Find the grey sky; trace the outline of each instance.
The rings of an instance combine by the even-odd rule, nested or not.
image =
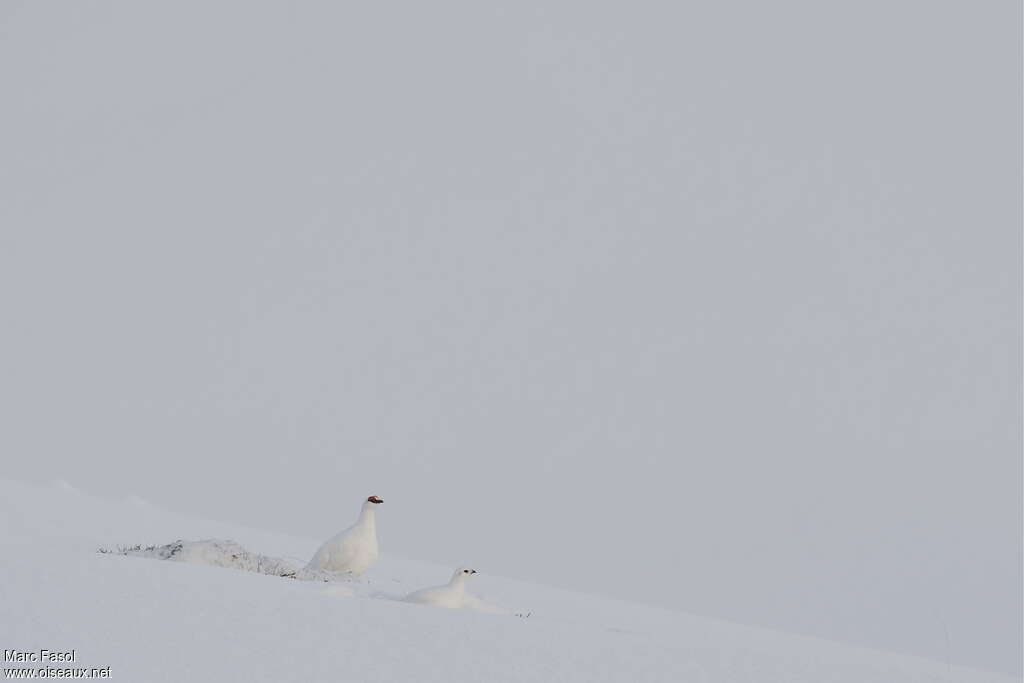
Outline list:
[[[364,496],[380,494],[383,551],[527,579],[986,668],[1021,671],[1021,6],[1016,2],[477,3],[443,1],[368,7],[306,2],[4,3],[0,6],[0,404],[5,478],[63,479],[102,495],[138,494],[174,509],[322,538],[350,522]]]

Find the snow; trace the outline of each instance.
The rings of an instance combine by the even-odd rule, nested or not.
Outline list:
[[[906,656],[899,656],[499,578],[500,568],[486,568],[473,578],[474,591],[490,603],[530,608],[530,619],[464,610],[429,609],[399,600],[417,586],[430,585],[450,570],[386,554],[362,579],[341,582],[305,581],[260,573],[258,563],[242,571],[217,566],[223,557],[264,558],[299,567],[318,545],[315,539],[290,537],[195,518],[127,500],[101,500],[67,485],[42,487],[0,480],[0,606],[0,641],[7,650],[76,650],[75,667],[110,667],[113,681],[445,681],[663,681],[828,683],[1007,683],[1016,679]],[[134,557],[96,551],[143,543]],[[177,552],[158,544],[177,539],[220,539],[182,542]]]
[[[286,560],[251,551],[231,539],[206,539],[195,541],[179,540],[162,545],[119,547],[115,549],[101,548],[100,553],[174,561],[240,570],[279,577],[332,582],[345,579],[334,572],[298,567]]]

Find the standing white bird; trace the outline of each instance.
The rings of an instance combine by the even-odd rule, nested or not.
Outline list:
[[[379,555],[375,518],[376,506],[384,502],[376,496],[369,496],[363,504],[359,518],[353,525],[325,542],[317,551],[307,565],[307,569],[349,573],[358,576],[375,563]]]
[[[447,585],[421,589],[406,596],[405,601],[445,608],[461,608],[469,606],[468,601],[473,599],[465,590],[465,584],[467,579],[477,572],[473,569],[467,568],[458,568],[454,572],[450,581]]]

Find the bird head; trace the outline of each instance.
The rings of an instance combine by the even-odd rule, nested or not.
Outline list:
[[[383,500],[374,495],[372,495],[367,498],[367,503],[379,504],[383,503]]]
[[[478,572],[474,569],[461,567],[455,570],[452,578],[453,582],[458,581],[463,581],[467,579]]]

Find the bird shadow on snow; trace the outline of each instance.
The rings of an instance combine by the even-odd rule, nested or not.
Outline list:
[[[323,594],[334,597],[353,597],[358,595],[372,599],[406,602],[406,595],[380,590],[369,590],[369,586],[350,575],[298,566],[284,559],[252,552],[233,540],[223,539],[207,539],[195,541],[179,540],[161,545],[130,545],[98,549],[99,554],[114,555],[180,562],[232,569],[253,573],[290,579],[329,584],[323,588]],[[494,605],[468,593],[464,597],[462,608],[490,614],[528,618],[532,613],[513,610]]]

